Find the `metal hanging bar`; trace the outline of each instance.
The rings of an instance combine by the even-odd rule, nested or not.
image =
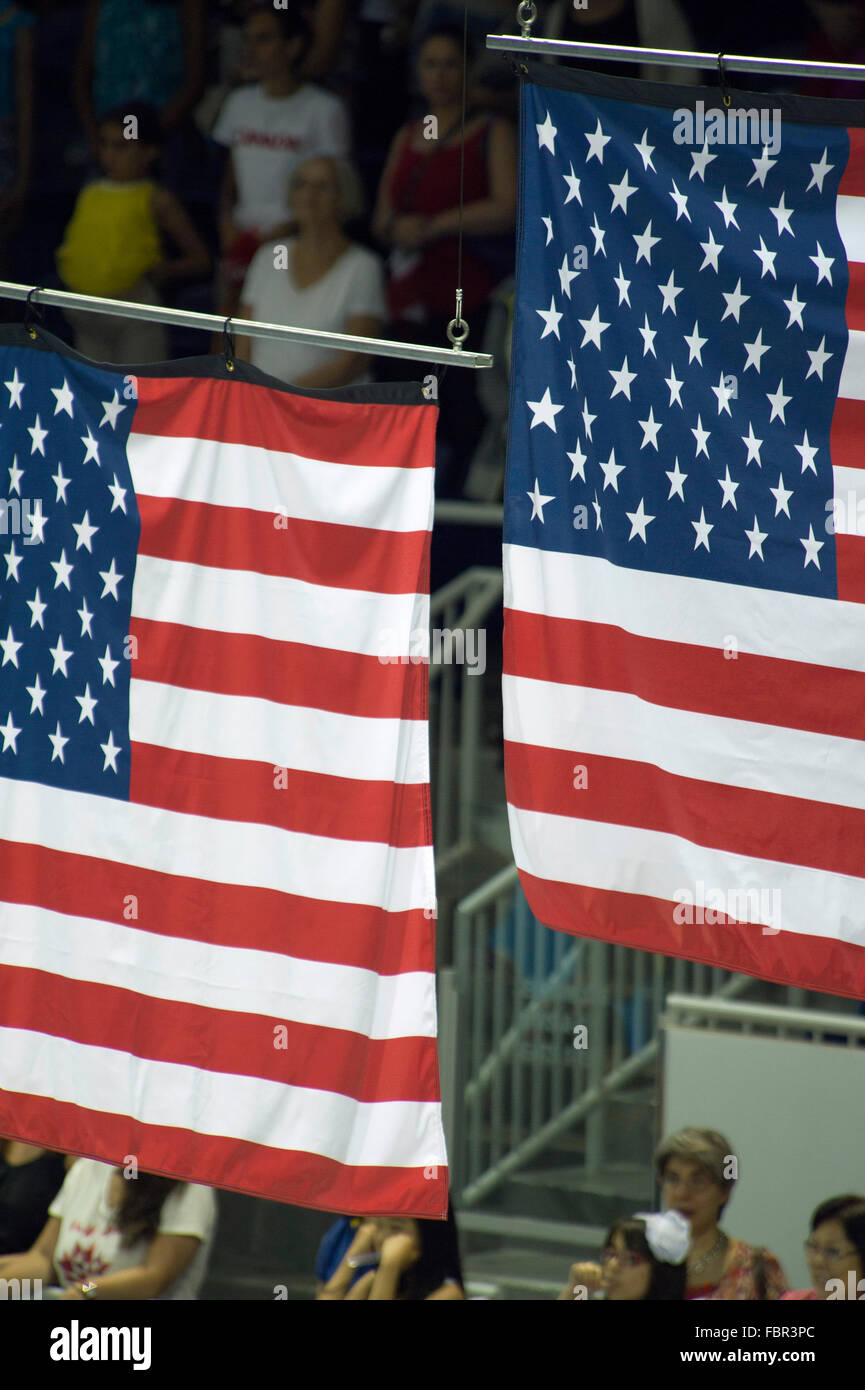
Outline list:
[[[482,369],[492,367],[494,359],[491,354],[380,339],[291,327],[263,322],[231,318],[232,329],[237,335],[295,342],[316,346],[326,346],[337,350],[366,351],[379,356]],[[222,333],[227,320],[217,315],[90,296],[9,282],[0,281],[0,298],[25,301],[31,306],[38,304],[62,308],[72,308],[164,324]]]
[[[717,69],[719,54],[596,44],[577,41],[501,35],[487,35],[486,49],[540,57],[557,56],[579,59],[676,67]],[[730,71],[757,73],[773,76],[789,76],[805,78],[827,78],[865,82],[865,65],[827,63],[808,60],[782,59],[742,55],[729,55],[725,53],[723,57],[725,67]]]

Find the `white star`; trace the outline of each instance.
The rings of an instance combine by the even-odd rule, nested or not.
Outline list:
[[[14,540],[10,549],[5,556],[7,568],[6,577],[7,580],[11,578],[18,582],[18,570],[23,560],[23,556],[17,555]]]
[[[99,574],[104,582],[104,587],[100,597],[103,598],[110,592],[113,597],[119,601],[119,597],[117,591],[117,586],[125,576],[116,572],[114,559],[112,559],[111,565],[109,571],[100,571]]]
[[[739,230],[739,225],[735,217],[735,213],[737,205],[730,203],[727,198],[725,185],[722,192],[722,201],[715,201],[715,205],[721,212],[725,221],[725,227],[728,228],[731,224]]]
[[[558,271],[561,291],[570,299],[571,297],[570,284],[573,279],[578,277],[581,272],[578,270],[571,270],[568,262],[567,253],[563,259],[562,264]]]
[[[617,286],[619,293],[619,307],[622,303],[626,303],[630,308],[630,302],[628,293],[631,282],[624,278],[621,262],[620,261],[618,277],[614,277],[613,283]]]
[[[568,195],[564,201],[565,205],[575,198],[581,206],[582,204],[582,199],[580,191],[580,179],[576,176],[571,161],[569,174],[562,175],[568,187]]]
[[[579,474],[580,480],[586,482],[584,468],[587,460],[587,456],[582,450],[579,440],[576,441],[574,452],[567,452],[567,457],[571,460],[572,468],[570,479],[572,482]]]
[[[549,388],[547,388],[541,400],[537,402],[526,401],[534,416],[530,428],[534,428],[539,424],[546,424],[552,431],[556,433],[555,415],[563,409],[564,405],[556,405],[552,403]]]
[[[24,643],[14,641],[14,635],[11,626],[9,626],[6,639],[0,639],[0,647],[3,651],[3,659],[1,664],[4,668],[8,662],[18,668],[17,653]]]
[[[627,355],[625,356],[621,370],[608,369],[609,373],[613,378],[615,385],[611,393],[611,399],[620,393],[624,394],[629,401],[631,399],[630,390],[630,383],[636,379],[637,374],[629,371]]]
[[[65,649],[61,633],[58,637],[57,645],[53,648],[49,648],[50,653],[54,659],[54,664],[52,674],[56,674],[62,667],[62,673],[64,677],[68,676],[66,665],[74,651]]]
[[[539,143],[538,148],[546,147],[551,153],[555,154],[555,137],[557,133],[557,129],[553,126],[548,110],[544,122],[536,125]]]
[[[644,358],[650,352],[655,358],[657,355],[654,346],[654,337],[657,336],[657,330],[651,330],[648,320],[647,314],[644,314],[644,325],[637,330],[642,335],[644,344],[643,353]]]
[[[675,401],[679,406],[683,408],[680,394],[683,380],[677,379],[672,362],[670,376],[664,380],[670,391],[670,398],[669,405],[672,406]]]
[[[50,562],[53,569],[55,569],[56,577],[54,588],[65,587],[71,592],[69,581],[69,577],[74,567],[66,561],[65,552],[65,547],[61,554],[60,560],[56,562]]]
[[[722,323],[728,316],[732,315],[738,324],[741,308],[745,302],[749,300],[751,296],[741,293],[741,276],[733,292],[722,292],[724,298],[727,302],[727,307],[722,317]]]
[[[62,762],[66,762],[63,750],[69,739],[63,736],[60,725],[58,720],[56,726],[55,733],[48,735],[53,747],[51,762],[58,759]]]
[[[702,182],[705,182],[705,174],[708,163],[717,158],[717,156],[708,152],[708,141],[704,141],[704,145],[702,151],[696,152],[691,152],[691,157],[693,162],[691,171],[689,173],[689,181],[697,174],[700,178]]]
[[[636,512],[625,512],[626,516],[631,523],[631,530],[628,540],[632,540],[638,535],[645,545],[646,541],[646,526],[656,518],[645,514],[644,507],[644,501],[641,497]]]
[[[749,422],[749,435],[741,439],[746,444],[748,451],[748,456],[746,460],[746,467],[753,459],[761,467],[760,449],[763,442],[761,439],[757,439],[753,432],[753,427],[751,422]]]
[[[757,339],[750,343],[744,342],[743,345],[746,349],[747,353],[747,359],[743,370],[747,370],[752,365],[759,374],[761,367],[761,358],[769,349],[769,345],[762,344],[762,326],[758,331]]]
[[[652,155],[655,147],[647,145],[647,129],[646,127],[641,138],[641,143],[634,142],[635,147],[642,159],[645,172],[650,168],[656,172],[652,159]]]
[[[72,404],[74,399],[65,377],[61,388],[51,388],[52,393],[56,398],[55,416],[62,411],[68,414],[71,419],[73,416]]]
[[[790,518],[788,503],[793,494],[792,490],[787,490],[784,486],[782,474],[779,473],[778,487],[769,489],[776,499],[776,505],[775,516],[778,516],[782,510]]]
[[[31,695],[31,707],[30,714],[37,712],[37,707],[39,713],[44,715],[43,702],[46,691],[41,685],[38,674],[37,673],[33,686],[26,687],[27,693]]]
[[[764,146],[762,154],[759,159],[752,157],[752,163],[754,164],[755,172],[749,180],[747,186],[749,186],[755,181],[759,180],[762,189],[765,185],[765,180],[770,169],[779,161],[769,158],[768,151],[768,146]]]
[[[11,747],[13,753],[17,754],[16,740],[21,731],[21,729],[13,725],[12,718],[10,709],[7,719],[6,726],[0,725],[0,731],[3,735],[4,740],[2,752],[5,752]]]
[[[567,364],[570,370],[571,380],[570,384],[572,389],[577,388],[576,365],[571,357],[567,359]]]
[[[774,394],[766,393],[772,407],[772,411],[770,417],[770,423],[776,418],[780,418],[782,423],[786,424],[784,410],[792,397],[784,396],[783,391],[783,379],[781,379],[778,388]]]
[[[822,251],[821,245],[818,240],[817,245],[817,255],[809,257],[818,269],[818,278],[816,283],[819,284],[825,278],[831,286],[833,284],[831,276],[831,268],[835,258],[826,257]]]
[[[109,646],[107,644],[104,658],[98,658],[98,663],[102,667],[103,675],[103,685],[108,683],[115,687],[114,671],[120,662],[112,660]]]
[[[44,542],[44,529],[47,523],[47,516],[42,512],[41,505],[41,499],[36,499],[38,506],[38,510],[30,511],[31,538],[29,544],[38,544]]]
[[[593,224],[589,229],[592,233],[595,239],[594,256],[601,252],[606,258],[606,253],[604,245],[605,230],[600,227],[597,220],[597,214],[595,213],[593,219]]]
[[[645,420],[637,420],[644,433],[644,438],[640,446],[640,450],[650,443],[657,453],[658,448],[657,439],[657,435],[662,425],[654,420],[653,409],[650,404],[650,410],[649,417]]]
[[[713,529],[713,525],[705,521],[704,509],[701,507],[701,513],[700,520],[691,522],[697,533],[694,546],[695,551],[700,545],[704,545],[707,551],[710,551],[708,540],[709,532]]]
[[[17,468],[17,455],[13,457],[13,463],[8,470],[10,481],[8,491],[10,494],[16,492],[20,498],[21,493],[20,488],[20,481],[24,474],[24,470]]]
[[[109,740],[105,743],[99,745],[105,756],[103,771],[107,771],[110,764],[112,770],[117,772],[116,759],[121,749],[121,745],[115,745],[113,742],[113,734],[109,731]]]
[[[810,165],[812,172],[812,178],[806,189],[806,192],[816,185],[821,195],[823,191],[823,181],[827,173],[832,170],[835,166],[827,162],[828,147],[825,147],[820,162]]]
[[[755,514],[753,528],[751,531],[746,530],[745,534],[750,543],[749,555],[749,559],[753,557],[756,552],[763,561],[762,545],[768,533],[762,533],[759,529],[757,519]]]
[[[754,248],[753,253],[760,259],[763,268],[761,272],[761,279],[769,272],[773,278],[777,278],[774,266],[774,262],[777,252],[771,252],[766,247],[763,239],[761,235],[759,248]]]
[[[38,624],[44,631],[43,616],[47,606],[40,598],[40,592],[37,586],[33,600],[26,601],[31,610],[32,615],[31,620],[31,628]]]
[[[52,476],[52,480],[55,484],[56,488],[56,501],[60,503],[61,499],[65,504],[67,500],[65,492],[70,480],[63,476],[62,465],[58,463],[58,470],[56,474]]]
[[[76,533],[77,537],[76,550],[84,546],[89,553],[92,553],[92,538],[100,528],[92,526],[89,522],[89,514],[86,510],[81,522],[77,524],[73,523],[72,528]]]
[[[702,367],[702,359],[701,355],[702,347],[709,339],[700,337],[698,323],[695,319],[694,329],[691,336],[684,335],[684,341],[689,345],[689,363],[696,359]]]
[[[778,227],[778,236],[780,237],[785,230],[795,239],[795,236],[790,225],[790,218],[794,210],[786,208],[784,191],[782,191],[781,197],[778,205],[770,208],[770,212],[776,219]]]
[[[25,383],[20,380],[16,366],[14,371],[12,380],[3,383],[10,392],[9,408],[16,407],[21,409],[21,393],[25,387]]]
[[[668,195],[673,199],[676,204],[677,211],[676,216],[676,221],[680,220],[680,216],[684,215],[689,222],[692,220],[687,208],[688,197],[679,191],[675,180],[672,180],[672,185],[673,191]]]
[[[627,215],[627,199],[637,191],[636,186],[631,186],[628,181],[628,175],[626,170],[622,179],[619,184],[614,184],[610,183],[608,186],[613,194],[613,199],[611,209],[611,214],[618,207]]]
[[[98,701],[90,696],[89,682],[85,687],[85,691],[83,695],[73,697],[81,705],[81,713],[79,719],[79,723],[87,721],[94,725],[93,713]]]
[[[27,427],[27,432],[30,433],[32,442],[31,447],[31,455],[38,452],[45,457],[44,440],[49,432],[41,427],[38,413],[35,419],[34,427]]]
[[[591,427],[597,416],[589,413],[587,398],[585,399],[582,416],[585,431],[588,442],[592,440]]]
[[[705,254],[700,270],[704,269],[707,265],[711,265],[717,274],[719,269],[718,262],[718,257],[723,249],[723,244],[716,242],[711,229],[709,231],[709,241],[700,245]]]
[[[653,237],[651,234],[652,222],[650,219],[644,232],[640,235],[632,234],[637,246],[636,264],[643,258],[648,262],[646,263],[651,264],[651,248],[660,241],[661,237]]]
[[[544,524],[543,508],[547,503],[555,499],[554,497],[540,494],[538,478],[535,478],[534,492],[529,492],[526,494],[532,502],[532,515],[530,519],[533,520],[537,517]]]
[[[805,547],[806,555],[804,566],[806,569],[809,563],[813,562],[818,570],[821,568],[818,553],[825,543],[815,539],[813,532],[813,526],[809,524],[809,534],[808,538],[800,538],[800,542]]]
[[[113,430],[116,428],[116,424],[119,413],[127,407],[119,402],[119,396],[116,388],[111,402],[101,401],[104,411],[103,416],[99,423],[100,427],[108,422]]]
[[[729,400],[733,394],[732,389],[726,386],[723,373],[720,374],[718,386],[710,388],[716,396],[718,403],[718,416],[724,411],[730,416]]]
[[[701,415],[698,414],[698,424],[696,428],[692,427],[691,432],[695,435],[696,445],[695,457],[699,456],[700,452],[705,453],[708,460],[709,455],[706,442],[710,436],[710,432],[703,429],[701,421]]]
[[[604,474],[604,491],[609,486],[613,487],[614,491],[618,492],[618,475],[624,470],[624,466],[615,464],[615,450],[611,448],[610,459],[605,463],[600,463],[601,470]]]
[[[546,228],[547,234],[545,245],[549,245],[553,238],[552,221],[550,217],[541,217],[542,222]]]
[[[669,496],[667,500],[671,500],[676,493],[684,502],[683,484],[688,475],[681,472],[679,465],[678,456],[675,460],[674,470],[670,471],[666,471],[666,475],[670,481],[671,486]]]
[[[604,146],[610,141],[611,137],[603,135],[600,119],[598,119],[595,134],[584,133],[589,145],[589,152],[586,157],[587,164],[592,157],[597,157],[599,163],[603,164],[603,154]]]
[[[811,360],[811,365],[806,375],[806,381],[812,373],[816,373],[821,381],[823,380],[823,368],[825,364],[834,354],[824,351],[825,345],[825,334],[816,350],[806,350],[808,355]]]
[[[601,346],[601,335],[610,325],[606,322],[601,321],[599,315],[599,304],[595,309],[590,319],[579,319],[578,321],[584,330],[584,337],[580,348],[584,348],[590,341],[600,350]]]
[[[113,497],[113,501],[111,511],[120,508],[124,513],[126,512],[125,501],[126,489],[120,487],[116,473],[115,472],[113,485],[109,485],[109,490]]]
[[[816,466],[814,461],[816,454],[819,450],[818,447],[810,446],[806,429],[803,435],[803,443],[794,447],[798,453],[799,451],[802,462],[801,472],[803,473],[809,469],[817,474]]]
[[[803,310],[807,302],[798,300],[797,293],[797,286],[794,286],[792,299],[784,300],[785,305],[791,314],[786,328],[791,327],[795,321],[802,330],[804,327],[801,315]]]
[[[544,320],[545,326],[543,333],[541,335],[541,340],[553,332],[559,340],[560,336],[558,325],[563,315],[556,310],[554,297],[551,297],[551,304],[549,310],[536,310],[535,312]]]
[[[91,637],[93,636],[90,626],[94,614],[87,608],[86,599],[82,601],[82,607],[77,611],[77,615],[80,617],[82,625],[81,636],[87,635]]]
[[[592,505],[595,511],[596,523],[596,530],[603,529],[601,515],[601,508],[598,500],[597,493],[595,490],[594,498]]]
[[[98,451],[99,447],[98,443],[92,436],[88,427],[87,435],[81,438],[81,442],[85,445],[86,451],[85,457],[81,462],[86,464],[90,459],[94,459],[98,466],[100,463]]]
[[[723,492],[722,509],[729,503],[732,505],[733,509],[737,509],[735,496],[735,492],[740,484],[731,480],[728,465],[725,469],[725,478],[717,480]]]
[[[663,299],[662,313],[670,308],[675,316],[676,313],[676,297],[683,292],[683,287],[675,287],[674,278],[674,272],[671,270],[669,278],[666,284],[658,287]]]

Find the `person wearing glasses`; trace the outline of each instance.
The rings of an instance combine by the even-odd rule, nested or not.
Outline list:
[[[811,1217],[809,1238],[804,1244],[813,1287],[806,1290],[794,1290],[783,1294],[783,1300],[865,1300],[865,1197],[847,1194],[828,1199],[817,1207]]]
[[[696,1127],[688,1127],[667,1137],[656,1150],[655,1162],[664,1208],[677,1211],[690,1222],[692,1235],[687,1262],[687,1298],[709,1300],[778,1300],[787,1289],[787,1282],[777,1258],[768,1251],[727,1235],[719,1226],[738,1175],[738,1161],[727,1138],[715,1131]]]
[[[559,1302],[597,1298],[613,1301],[667,1301],[684,1299],[686,1286],[686,1260],[691,1238],[689,1223],[676,1212],[639,1213],[632,1218],[615,1221],[610,1228],[598,1264],[588,1262],[572,1264],[567,1286],[558,1296]]]

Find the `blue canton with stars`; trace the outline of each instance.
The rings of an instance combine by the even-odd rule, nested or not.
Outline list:
[[[624,567],[826,597],[837,597],[835,542],[827,525],[833,493],[829,432],[849,335],[844,314],[849,269],[836,221],[836,195],[850,152],[846,129],[780,121],[781,145],[677,142],[687,131],[671,110],[525,83],[522,94],[521,135],[524,163],[512,365],[505,542],[557,551],[602,556]]]
[[[128,800],[130,772],[129,714],[131,594],[141,523],[125,452],[136,403],[133,379],[86,365],[56,353],[0,346],[0,776]]]

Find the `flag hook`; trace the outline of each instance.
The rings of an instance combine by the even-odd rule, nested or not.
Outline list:
[[[455,317],[448,323],[446,331],[448,339],[452,344],[455,351],[460,351],[469,333],[469,326],[462,317],[462,306],[463,292],[462,288],[456,288],[456,304]]]
[[[229,316],[225,321],[223,329],[223,354],[227,370],[233,372],[235,368],[235,345],[233,336],[229,328],[231,317]]]
[[[517,9],[517,21],[522,28],[521,38],[531,38],[531,27],[537,17],[537,8],[533,0],[521,0]]]
[[[724,57],[723,53],[718,53],[718,65],[719,83],[721,90],[723,103],[725,107],[729,107],[731,98],[728,90],[727,79],[727,71],[724,62]]]
[[[37,334],[35,325],[44,323],[44,315],[42,310],[32,298],[43,287],[33,287],[26,296],[24,316],[24,326],[31,339],[36,339]]]

